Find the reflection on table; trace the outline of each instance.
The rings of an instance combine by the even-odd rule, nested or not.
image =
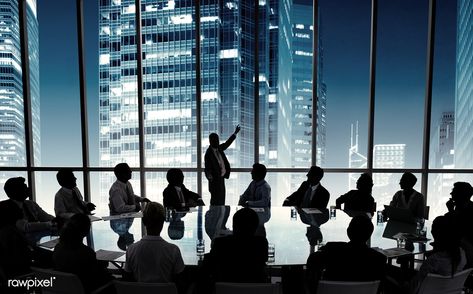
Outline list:
[[[305,264],[310,253],[317,249],[317,245],[333,241],[348,241],[346,230],[351,219],[349,215],[339,210],[334,212],[305,209],[299,209],[292,207],[255,208],[260,220],[260,224],[257,233],[266,237],[274,252],[274,256],[271,260],[270,265],[288,265]],[[196,265],[211,248],[212,241],[215,237],[231,234],[233,214],[242,207],[230,206],[205,206],[192,209],[186,212],[167,211],[164,226],[160,237],[176,245],[180,248],[185,264],[190,265]],[[90,238],[91,246],[96,250],[124,251],[131,243],[140,240],[144,231],[139,215],[135,218],[124,218],[105,221],[96,221],[92,223],[92,238]],[[374,218],[374,230],[370,243],[371,247],[377,247],[385,249],[397,247],[397,240],[382,237],[386,223],[377,224]],[[432,249],[429,245],[414,243],[414,253]],[[125,256],[121,256],[117,261],[124,261]]]

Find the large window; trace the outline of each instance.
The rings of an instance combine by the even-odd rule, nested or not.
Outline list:
[[[237,138],[226,152],[233,170],[227,185],[227,204],[235,205],[251,179],[249,172],[254,161],[264,163],[269,169],[267,179],[272,187],[272,205],[279,205],[304,180],[308,167],[316,164],[325,168],[324,184],[332,194],[331,202],[351,188],[361,172],[372,172],[375,183],[374,196],[379,207],[387,203],[398,188],[399,177],[407,169],[419,178],[416,188],[427,195],[432,217],[445,211],[443,204],[454,181],[465,179],[473,170],[470,101],[472,91],[471,34],[469,18],[472,8],[467,1],[426,0],[420,1],[337,0],[247,1],[215,0],[85,0],[49,1],[21,0],[2,3],[0,28],[10,33],[0,36],[0,58],[12,61],[0,68],[0,182],[13,175],[24,175],[35,188],[35,197],[51,214],[54,194],[58,187],[54,175],[60,167],[73,167],[85,197],[97,204],[99,213],[107,214],[108,190],[115,179],[111,168],[119,162],[127,162],[132,168],[135,193],[162,202],[162,191],[167,184],[165,175],[168,168],[177,167],[184,169],[186,186],[200,193],[207,204],[210,200],[203,168],[209,133],[217,132],[222,142],[232,134],[236,125],[242,126]]]

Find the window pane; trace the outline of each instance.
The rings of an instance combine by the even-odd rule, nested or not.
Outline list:
[[[15,172],[7,171],[0,171],[0,201],[7,199],[9,199],[8,198],[3,188],[5,183],[7,179],[14,177],[22,177],[26,179],[26,183],[28,184],[28,177],[26,172],[20,171],[13,171]]]
[[[80,122],[78,62],[76,14],[75,1],[71,0],[57,2],[51,1],[38,1],[38,22],[39,28],[29,30],[30,34],[36,38],[40,37],[39,47],[30,43],[30,66],[32,70],[30,82],[33,97],[40,93],[42,98],[39,112],[39,103],[32,99],[33,126],[33,133],[36,145],[41,140],[41,153],[35,149],[36,163],[39,164],[38,155],[41,159],[41,166],[80,166],[82,161],[81,156],[81,141]],[[35,125],[35,121],[39,121],[41,116],[41,132]],[[39,77],[34,77],[34,72],[39,72]],[[34,22],[31,14],[28,22]],[[26,1],[31,4],[34,1]]]
[[[55,195],[61,187],[58,183],[56,177],[57,171],[52,172],[35,172],[36,196],[36,201],[40,206],[44,210],[51,215],[55,216],[54,205]],[[75,171],[74,174],[77,179],[77,186],[84,198],[83,180],[83,176],[82,172]]]
[[[415,1],[398,0],[394,1],[379,1],[378,20],[376,79],[375,145],[375,158],[377,149],[395,149],[400,148],[404,154],[405,160],[400,160],[392,163],[389,159],[375,159],[373,163],[375,168],[388,168],[421,167],[422,155],[423,124],[425,88],[426,53],[428,16],[428,0]]]
[[[94,119],[90,119],[90,143],[91,163],[96,165],[97,151],[98,147],[98,165],[104,167],[112,167],[121,162],[126,162],[132,167],[139,167],[139,144],[137,84],[137,64],[135,14],[134,0],[125,1],[100,1],[99,5],[90,1],[84,6],[85,16],[85,27],[90,29],[86,31],[86,48],[90,55],[87,62],[87,70],[90,74],[87,79],[90,95],[88,99],[90,112],[89,117],[98,116],[98,122]]]
[[[368,121],[370,36],[371,0],[365,0],[359,1],[343,0],[338,1],[320,0],[319,5],[320,20],[319,35],[319,99],[325,96],[325,100],[320,100],[319,108],[323,108],[325,101],[326,123],[326,136],[324,140],[323,113],[319,113],[321,120],[319,124],[317,148],[321,155],[317,159],[317,164],[327,167],[350,167],[357,168],[366,166],[366,149]]]
[[[0,54],[2,57],[2,64],[0,72],[0,76],[2,83],[0,90],[0,166],[26,166],[26,156],[24,114],[22,79],[20,44],[18,1],[4,1],[0,3],[0,30],[3,32],[12,32],[0,34]],[[37,81],[39,76],[38,70],[31,70],[31,80]],[[30,39],[30,45],[38,47],[38,38],[33,35]],[[35,19],[31,16],[29,26],[33,30],[37,25]],[[32,7],[27,6],[28,15],[32,15],[33,11]],[[34,91],[35,95],[35,102],[39,103],[38,93]],[[37,129],[39,129],[39,125],[36,119],[34,123]],[[1,176],[0,181],[3,182],[7,179]],[[11,176],[8,172],[4,176]],[[35,147],[40,147],[36,143]]]
[[[146,165],[153,167],[196,167],[197,163],[196,151],[195,84],[195,32],[194,7],[192,1],[168,1],[160,2],[153,0],[141,1],[142,5],[143,76],[143,83],[145,110],[145,134]]]

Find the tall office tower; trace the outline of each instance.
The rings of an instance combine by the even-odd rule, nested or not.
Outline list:
[[[349,168],[367,168],[367,159],[364,155],[359,152],[359,145],[358,120],[355,126],[351,124],[351,141],[349,152]],[[348,184],[349,190],[356,189],[356,182],[360,174],[358,173],[349,173],[348,178]]]
[[[433,133],[432,143],[433,157],[432,168],[454,168],[454,119],[454,111],[443,112],[436,128]],[[428,194],[430,199],[436,199],[436,201],[430,201],[431,211],[436,215],[442,212],[444,209],[445,202],[450,198],[450,192],[453,186],[454,181],[454,175],[446,173],[440,173],[432,175],[433,179],[433,187],[429,187],[429,192]]]
[[[25,124],[24,115],[22,77],[21,50],[18,1],[0,1],[0,8],[0,111],[0,166],[26,166]],[[39,78],[39,51],[38,22],[36,12],[36,0],[28,0],[26,9],[27,15],[28,44],[29,56],[31,110],[32,114],[33,138],[35,163],[39,165],[40,157],[40,115]],[[0,173],[0,184],[6,180],[7,174]]]
[[[373,156],[373,168],[394,169],[401,169],[405,167],[406,144],[378,144],[374,145]],[[373,176],[374,187],[373,188],[373,195],[378,203],[389,203],[395,191],[399,190],[399,175],[390,173],[375,173]]]
[[[456,82],[455,105],[455,141],[454,145],[455,153],[455,168],[473,168],[473,135],[471,131],[473,124],[473,115],[470,113],[473,106],[473,83],[471,82],[473,78],[473,61],[471,57],[473,53],[473,20],[471,16],[473,13],[473,2],[470,0],[458,0],[457,5],[457,29],[456,64]]]
[[[197,167],[196,133],[195,28],[195,8],[191,0],[172,1],[142,0],[142,42],[145,137],[146,167]],[[237,139],[226,152],[232,167],[249,167],[253,164],[254,140],[253,134],[254,110],[254,34],[255,30],[254,17],[255,9],[253,1],[228,1],[202,0],[201,5],[201,24],[202,146],[202,154],[208,146],[208,133],[217,132],[223,141],[233,132],[236,125],[240,124],[242,129]],[[117,163],[125,161],[132,166],[138,166],[138,141],[137,80],[134,0],[102,0],[99,7],[100,61],[100,166],[113,166]],[[158,200],[166,181],[163,173],[149,173],[147,177],[147,196]],[[227,203],[235,203],[247,181],[240,183],[237,175],[227,182]],[[108,202],[107,191],[114,179],[110,173],[101,179],[101,202]],[[266,4],[260,1],[260,25],[268,18]],[[185,181],[190,188],[195,188],[197,178],[191,174]],[[262,28],[268,28],[268,24],[260,26],[260,33],[268,34]],[[264,68],[260,68],[260,76],[267,76]],[[267,108],[260,106],[263,112]]]

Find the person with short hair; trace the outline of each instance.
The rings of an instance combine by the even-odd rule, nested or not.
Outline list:
[[[374,199],[371,194],[372,193],[373,181],[371,177],[368,173],[362,173],[358,179],[356,184],[357,190],[351,190],[345,194],[336,199],[336,207],[341,210],[341,205],[344,204],[344,210],[357,212],[370,213],[372,217],[375,210],[375,203]]]
[[[169,184],[163,191],[163,203],[165,207],[176,209],[184,209],[190,207],[201,206],[205,205],[201,198],[198,194],[187,189],[183,183],[184,179],[184,175],[181,169],[176,168],[172,168],[167,171],[166,178]]]
[[[59,170],[56,176],[58,182],[61,187],[58,191],[55,196],[55,203],[54,207],[56,216],[62,219],[67,219],[77,213],[88,214],[95,209],[95,205],[92,203],[88,203],[84,201],[80,191],[77,186],[76,179],[71,169],[64,168]]]
[[[219,135],[215,133],[211,133],[209,136],[209,143],[210,145],[207,150],[204,157],[205,169],[205,175],[209,183],[209,191],[211,195],[210,205],[225,205],[225,198],[226,194],[225,185],[225,179],[229,179],[231,168],[228,160],[224,152],[233,142],[236,138],[236,136],[240,130],[240,126],[237,125],[233,134],[224,143],[220,144]]]
[[[104,285],[113,278],[106,270],[108,262],[98,261],[94,250],[83,243],[83,239],[89,234],[91,226],[90,218],[87,215],[78,213],[70,217],[61,231],[59,243],[54,247],[53,258],[54,269],[60,271],[74,274],[78,276],[86,292],[89,293],[98,288]]]
[[[252,207],[271,207],[271,188],[269,184],[265,181],[265,178],[267,171],[266,167],[262,164],[258,163],[254,163],[253,167],[251,172],[252,180],[248,187],[245,191],[240,197],[238,205]]]
[[[118,163],[114,168],[114,173],[117,179],[112,185],[109,191],[109,202],[110,214],[113,215],[132,212],[136,212],[141,210],[140,202],[150,202],[147,198],[138,196],[134,194],[133,187],[129,181],[131,178],[132,172],[130,168],[127,163]]]
[[[35,202],[31,200],[26,200],[31,196],[31,191],[25,182],[25,178],[21,177],[14,177],[7,180],[4,185],[4,189],[8,197],[22,210],[23,218],[17,221],[17,226],[19,230],[27,234],[27,237],[34,239],[37,238],[33,235],[39,234],[38,236],[42,234],[47,235],[56,232],[56,223],[54,217],[46,212]]]
[[[179,248],[175,245],[167,242],[160,236],[165,220],[165,212],[164,208],[161,204],[154,202],[149,202],[146,206],[143,212],[143,216],[142,220],[146,228],[147,234],[139,241],[129,246],[126,253],[126,258],[125,271],[134,278],[133,279],[139,282],[152,283],[150,282],[161,283],[176,282],[177,276],[183,272],[185,267]]]
[[[316,208],[320,210],[326,209],[330,198],[330,193],[324,188],[320,182],[324,175],[323,169],[317,166],[312,166],[307,174],[307,181],[304,181],[300,186],[297,191],[293,193],[284,200],[283,206],[295,206],[301,208]]]
[[[329,242],[318,251],[311,254],[307,261],[307,272],[308,284],[313,294],[320,279],[338,281],[370,281],[383,279],[385,274],[387,258],[382,254],[371,248],[366,244],[370,238],[374,229],[371,219],[365,216],[360,215],[352,218],[347,229],[347,234],[350,242]]]
[[[259,225],[259,219],[257,213],[250,208],[245,207],[234,213],[233,220],[233,234],[228,236],[220,237],[214,239],[210,253],[205,256],[204,263],[205,267],[211,274],[215,282],[230,282],[261,283],[266,282],[267,278],[266,269],[266,262],[268,259],[268,240],[264,237],[255,235],[257,229]]]
[[[407,209],[412,212],[413,216],[418,219],[425,219],[425,198],[422,194],[415,190],[413,188],[417,181],[415,175],[409,172],[405,172],[402,176],[399,183],[402,190],[397,191],[394,195],[391,202],[390,201],[390,206],[400,208]]]

